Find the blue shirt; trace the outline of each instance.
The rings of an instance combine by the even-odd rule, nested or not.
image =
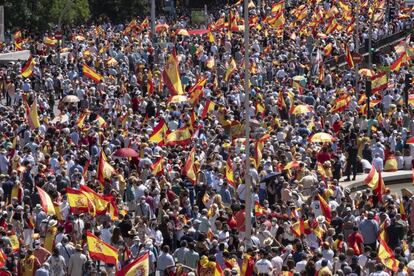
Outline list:
[[[36,271],[35,276],[49,276],[49,271],[42,267],[40,268]]]

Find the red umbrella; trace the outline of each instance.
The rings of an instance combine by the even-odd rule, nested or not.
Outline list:
[[[130,148],[121,148],[117,150],[113,153],[114,156],[121,157],[138,157],[139,155],[134,149]]]

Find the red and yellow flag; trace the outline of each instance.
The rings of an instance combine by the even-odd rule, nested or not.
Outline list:
[[[71,212],[77,214],[84,213],[88,213],[95,214],[95,207],[93,203],[82,191],[67,187],[66,190],[67,200],[70,207]]]
[[[111,264],[116,266],[118,262],[118,249],[108,244],[101,240],[90,232],[88,231],[86,234],[87,238],[87,242],[89,254],[91,258],[92,259],[101,261],[107,264]]]
[[[184,146],[188,145],[191,141],[192,140],[192,136],[190,130],[188,126],[175,130],[167,135],[165,139],[165,145],[170,146],[174,146],[179,145]]]
[[[228,64],[225,75],[224,79],[227,83],[230,79],[230,78],[237,69],[237,66],[235,61],[232,57],[230,61]]]
[[[294,234],[298,237],[300,237],[305,234],[305,224],[303,219],[298,219],[300,220],[291,225],[291,229]]]
[[[197,104],[199,101],[199,100],[203,94],[203,89],[207,81],[206,77],[198,81],[190,88],[188,92],[189,94],[189,102],[193,105]]]
[[[36,187],[41,201],[41,205],[43,209],[47,215],[55,215],[55,209],[52,201],[50,197],[47,192],[46,192],[41,188],[37,186]]]
[[[261,206],[259,202],[255,202],[255,216],[258,217],[263,216],[264,214],[264,210],[262,206]]]
[[[322,213],[324,216],[327,222],[330,224],[331,220],[331,209],[329,205],[322,196],[318,193],[317,195],[318,199],[320,202]]]
[[[229,156],[226,162],[226,166],[225,170],[226,176],[225,174],[226,180],[230,185],[234,186],[234,177],[233,164],[230,158]]]
[[[270,135],[269,134],[265,134],[255,142],[254,147],[255,153],[254,157],[255,167],[258,168],[261,162],[262,156],[262,151],[264,147],[264,143],[270,138]]]
[[[164,159],[165,158],[161,157],[151,166],[151,170],[153,175],[158,177],[162,175],[164,172]]]
[[[398,170],[398,164],[396,158],[393,154],[389,154],[391,155],[388,155],[385,161],[384,167],[384,171],[387,172],[394,172]]]
[[[145,275],[149,275],[149,253],[145,253],[145,254],[139,257],[127,265],[123,267],[120,271],[116,272],[115,276],[126,276]]]
[[[8,237],[10,241],[13,252],[17,253],[20,249],[20,241],[16,234],[17,233],[12,232]]]
[[[402,64],[406,62],[407,57],[407,53],[405,52],[403,53],[399,56],[397,60],[396,60],[391,64],[390,69],[392,71],[399,71],[401,67]]]
[[[328,43],[324,48],[323,50],[324,52],[325,57],[330,57],[331,54],[333,49],[333,45],[332,43]]]
[[[154,128],[151,135],[150,134],[149,141],[152,142],[159,144],[162,144],[164,141],[165,136],[168,130],[168,127],[164,119],[161,118],[159,122]]]
[[[282,0],[272,5],[272,13],[276,14],[277,13],[284,10],[285,2],[285,0]]]
[[[197,169],[195,165],[195,148],[192,148],[192,149],[190,152],[186,162],[183,168],[182,169],[182,174],[188,177],[193,184],[195,184],[197,179]]]
[[[103,76],[96,72],[96,71],[85,64],[82,66],[82,70],[83,74],[84,75],[95,82],[96,83],[98,83],[102,81],[103,80]]]
[[[0,249],[0,267],[5,267],[7,259],[7,255],[4,253],[2,249]]]
[[[30,56],[29,58],[23,67],[22,66],[21,72],[21,76],[25,78],[28,78],[32,76],[33,74],[34,67],[36,63],[33,58],[33,56]]]
[[[27,122],[31,129],[35,129],[40,127],[40,123],[38,114],[37,109],[37,101],[36,97],[35,99],[31,106],[29,106],[25,98],[26,97],[23,97],[23,101],[25,108],[26,114],[26,118]]]
[[[371,93],[374,94],[383,90],[387,88],[388,86],[388,80],[386,72],[383,72],[371,77]]]
[[[395,258],[393,250],[389,247],[385,240],[381,238],[381,235],[378,239],[379,243],[378,253],[378,257],[384,266],[393,271],[396,272],[398,271],[399,263],[399,261]]]
[[[352,69],[355,67],[352,55],[351,54],[348,47],[346,47],[346,61],[349,67]]]
[[[45,36],[43,41],[46,46],[53,47],[57,45],[58,41],[58,40],[54,38],[56,37],[46,36]]]
[[[77,120],[76,124],[79,129],[82,129],[84,125],[85,120],[88,114],[87,112],[82,112],[79,116]]]
[[[87,186],[85,185],[81,185],[80,187],[80,191],[82,191],[90,201],[94,204],[95,208],[95,214],[98,215],[102,215],[106,214],[109,208],[109,204],[114,200],[112,196],[104,196],[99,194]]]
[[[374,166],[373,165],[370,172],[367,176],[364,181],[364,183],[370,187],[373,191],[374,194],[377,195],[377,196],[380,202],[382,199],[382,194],[383,194],[385,190],[385,186],[381,176],[381,173],[376,170]]]
[[[207,115],[209,112],[213,111],[215,107],[215,103],[213,101],[209,100],[207,100],[204,107],[201,115],[201,119],[204,119]]]
[[[184,94],[180,77],[179,68],[179,62],[175,52],[175,50],[169,57],[166,64],[165,63],[165,68],[162,74],[165,85],[166,84],[170,91],[172,95],[180,95]]]
[[[115,170],[114,169],[107,161],[107,159],[103,150],[104,149],[101,149],[98,163],[97,176],[98,180],[102,187],[105,185],[105,179],[109,179],[111,177]]]
[[[326,34],[330,34],[337,30],[337,29],[339,25],[335,17],[332,17],[328,22],[326,26],[327,26],[326,30]]]
[[[245,253],[244,255],[243,253],[242,260],[241,275],[244,276],[252,276],[254,272],[254,268],[255,262],[254,257],[250,256],[249,254]]]

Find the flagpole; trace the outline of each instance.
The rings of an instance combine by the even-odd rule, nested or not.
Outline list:
[[[250,170],[250,116],[249,112],[250,108],[250,89],[249,84],[250,80],[249,61],[249,19],[248,4],[248,0],[244,0],[244,45],[244,84],[245,96],[244,100],[245,118],[245,132],[246,144],[245,151],[246,155],[245,160],[245,168],[244,179],[247,191],[246,196],[245,220],[246,234],[246,242],[250,245],[250,239],[252,228],[252,201]]]
[[[155,37],[156,39],[155,32],[155,0],[151,0],[151,30],[152,42],[155,43]],[[155,45],[152,46],[155,47]]]
[[[355,40],[355,51],[358,55],[359,53],[360,44],[359,39],[359,16],[360,0],[357,0],[356,7],[356,17],[355,15],[356,21]],[[356,76],[355,79],[356,84],[355,88],[356,92],[356,96],[358,99],[359,95],[360,88],[359,85],[359,78],[360,80],[359,71],[359,63],[358,61],[355,65],[355,72]]]

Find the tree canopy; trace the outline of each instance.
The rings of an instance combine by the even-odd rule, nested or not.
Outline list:
[[[58,24],[60,18],[62,26],[84,24],[91,21],[93,22],[102,17],[109,18],[112,22],[119,23],[130,19],[135,16],[140,16],[148,14],[149,10],[148,5],[148,0],[24,0],[14,1],[0,0],[0,4],[4,5],[5,11],[5,24],[6,30],[13,30],[19,28],[23,28],[33,32],[46,30]]]

